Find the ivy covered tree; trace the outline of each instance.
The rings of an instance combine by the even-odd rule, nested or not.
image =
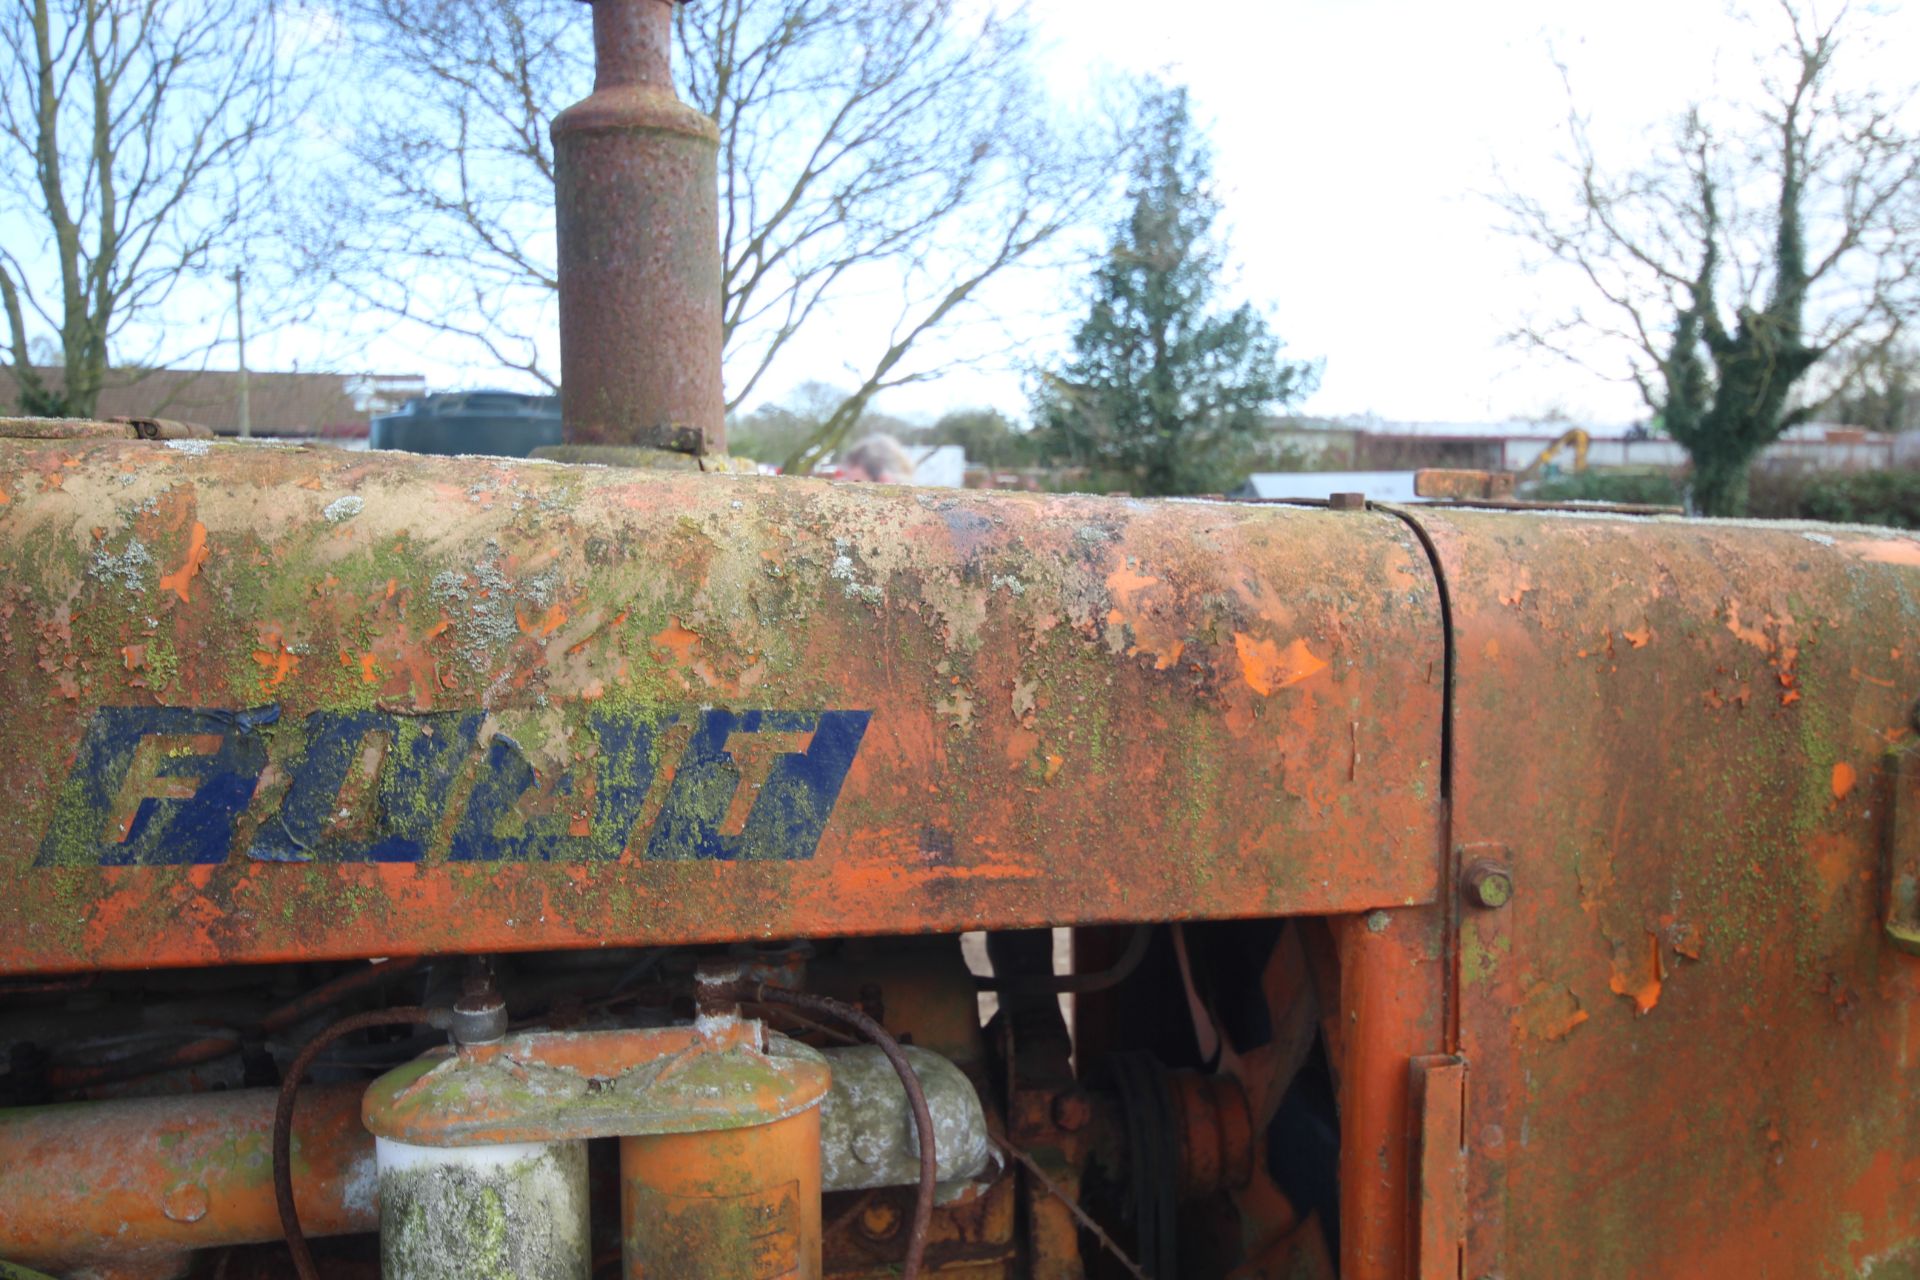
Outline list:
[[[1078,327],[1065,366],[1041,375],[1033,397],[1038,441],[1053,460],[1088,468],[1097,487],[1124,488],[1140,496],[1222,492],[1242,480],[1265,434],[1268,412],[1309,392],[1317,381],[1317,366],[1282,360],[1280,343],[1260,314],[1247,303],[1223,312],[1216,305],[1225,247],[1215,228],[1220,206],[1213,191],[1212,156],[1192,117],[1185,88],[1157,89],[1146,101],[1129,187],[1130,208],[1092,280],[1090,312]]]
[[[1507,193],[1510,230],[1533,244],[1538,264],[1556,264],[1586,292],[1581,304],[1559,315],[1530,320],[1517,331],[1521,340],[1601,373],[1625,375],[1691,459],[1690,503],[1700,515],[1737,515],[1745,510],[1750,464],[1787,430],[1841,410],[1897,354],[1920,311],[1920,140],[1909,127],[1908,94],[1844,85],[1835,71],[1843,24],[1871,30],[1882,14],[1843,7],[1822,22],[1804,0],[1777,0],[1785,35],[1742,100],[1701,102],[1680,119],[1673,143],[1660,145],[1638,165],[1603,165],[1584,116],[1571,114],[1571,200]]]

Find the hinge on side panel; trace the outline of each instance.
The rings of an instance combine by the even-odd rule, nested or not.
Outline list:
[[[1412,1059],[1411,1101],[1414,1119],[1414,1236],[1417,1255],[1415,1275],[1419,1280],[1462,1280],[1467,1222],[1466,1061],[1457,1055],[1434,1055]]]
[[[1883,868],[1884,926],[1888,939],[1898,950],[1920,955],[1920,795],[1914,794],[1920,783],[1920,764],[1915,763],[1913,750],[1894,749],[1886,754],[1884,773],[1889,791]]]

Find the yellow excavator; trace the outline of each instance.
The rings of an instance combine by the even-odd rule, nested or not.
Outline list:
[[[1568,430],[1552,442],[1527,466],[1517,473],[1517,479],[1523,482],[1538,478],[1544,468],[1556,458],[1562,450],[1571,447],[1573,456],[1570,472],[1577,474],[1585,470],[1591,441],[1589,433],[1584,429],[1576,427]]]

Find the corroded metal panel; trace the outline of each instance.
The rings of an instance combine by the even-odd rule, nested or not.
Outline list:
[[[1442,660],[1437,588],[1413,532],[1389,515],[937,491],[176,441],[0,440],[0,786],[0,972],[186,963],[1344,911],[1433,900],[1437,891]]]
[[[1469,1276],[1844,1276],[1907,1271],[1920,1262],[1920,960],[1897,951],[1883,929],[1882,867],[1889,827],[1883,757],[1916,749],[1910,715],[1920,687],[1920,541],[1906,534],[1807,526],[1426,512],[1417,517],[1436,545],[1454,623],[1453,841],[1460,872],[1491,861],[1510,872],[1511,896],[1461,894],[1455,952],[1460,1052],[1468,1062]]]

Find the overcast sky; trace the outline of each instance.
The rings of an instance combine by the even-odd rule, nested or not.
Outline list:
[[[1498,212],[1485,197],[1504,180],[1521,190],[1563,186],[1568,97],[1553,58],[1567,62],[1579,102],[1602,143],[1626,160],[1666,136],[1664,122],[1694,99],[1750,75],[1756,51],[1782,33],[1771,0],[1751,4],[1754,21],[1741,22],[1722,0],[1612,0],[1606,4],[1541,4],[1536,0],[1277,0],[1182,8],[1143,0],[1033,0],[1063,93],[1090,67],[1166,72],[1191,86],[1198,114],[1211,128],[1242,296],[1265,306],[1293,355],[1325,358],[1322,388],[1305,406],[1310,412],[1465,421],[1539,414],[1557,408],[1591,420],[1621,423],[1646,414],[1635,392],[1501,342],[1528,308],[1550,308],[1572,283],[1529,276],[1518,269],[1518,245],[1496,233]],[[1874,76],[1920,79],[1920,10],[1871,5],[1881,51],[1860,50],[1854,67]],[[889,407],[933,413],[958,400],[985,400],[1016,411],[1025,405],[1016,375],[969,373],[894,394]],[[831,348],[799,354],[795,366],[832,376]],[[1036,352],[1064,342],[1058,326],[1034,335]]]
[[[1541,4],[1536,0],[1267,0],[1181,9],[1148,0],[1030,0],[1048,48],[1047,72],[1060,96],[1072,98],[1103,71],[1161,72],[1190,86],[1198,118],[1210,128],[1236,272],[1228,299],[1262,305],[1293,356],[1325,360],[1323,383],[1304,409],[1325,415],[1374,414],[1393,419],[1483,421],[1560,411],[1594,423],[1623,423],[1646,415],[1635,393],[1501,340],[1530,310],[1554,312],[1574,297],[1572,281],[1524,274],[1519,244],[1498,234],[1499,213],[1487,197],[1505,182],[1530,193],[1564,189],[1567,93],[1553,59],[1563,59],[1600,145],[1630,163],[1669,135],[1665,123],[1690,102],[1751,75],[1757,50],[1778,43],[1782,30],[1773,0],[1611,0],[1610,4]],[[846,367],[877,350],[892,310],[855,301],[795,343],[762,388],[775,401],[808,378],[851,384]],[[1843,67],[1888,89],[1920,80],[1920,7],[1856,1],[1856,46],[1870,27],[1880,51],[1853,49]],[[1003,362],[890,393],[875,407],[928,420],[951,408],[986,404],[1024,415],[1023,377]],[[1070,318],[1035,315],[1079,286],[1056,278],[1003,291],[1023,362],[1044,362],[1064,349]],[[383,370],[421,369],[439,388],[497,381],[439,346],[380,342],[363,357]],[[298,357],[300,334],[265,340],[258,366]],[[987,332],[979,345],[999,347],[1007,335]]]

